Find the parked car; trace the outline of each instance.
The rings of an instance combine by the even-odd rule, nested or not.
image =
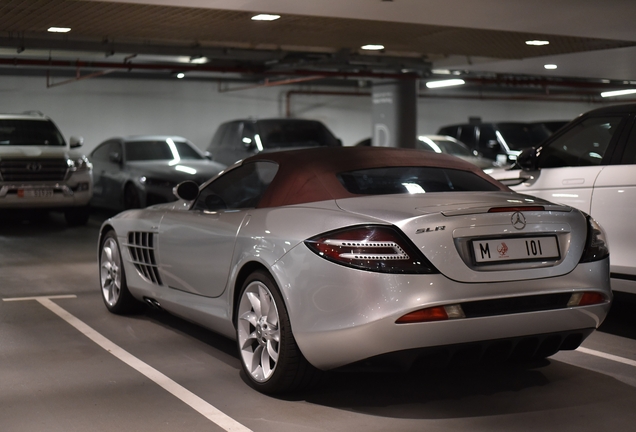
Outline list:
[[[200,184],[215,176],[226,166],[209,160],[203,152],[185,138],[174,136],[131,136],[122,138],[112,138],[100,144],[90,155],[94,168],[94,190],[91,206],[117,210],[137,208],[176,200],[171,190],[179,183],[188,179]]]
[[[496,161],[503,165],[514,162],[523,149],[539,145],[552,134],[545,125],[519,122],[508,122],[482,123],[473,123],[458,124],[441,127],[437,135],[447,135],[457,139],[465,144],[470,148],[479,152],[485,157]]]
[[[260,120],[252,119],[236,120],[221,124],[214,135],[208,150],[214,160],[229,165],[237,161],[258,153],[262,151],[270,151],[294,148],[327,146],[332,147],[342,146],[341,142],[321,121],[302,119],[274,118]]]
[[[601,228],[580,210],[515,193],[473,165],[454,157],[411,149],[365,147],[341,147],[261,153],[240,162],[201,186],[186,181],[175,188],[180,201],[126,212],[104,222],[98,238],[101,292],[108,311],[124,314],[143,301],[235,339],[245,377],[252,387],[267,393],[295,390],[314,381],[321,371],[352,365],[422,364],[482,358],[487,361],[547,357],[560,350],[575,349],[603,321],[610,307],[609,256]]]
[[[415,148],[422,150],[452,155],[471,163],[483,169],[498,167],[499,165],[492,160],[482,157],[480,153],[475,150],[471,150],[464,144],[452,137],[440,135],[421,135],[417,137]],[[372,146],[372,142],[371,138],[365,138],[354,145],[358,147],[367,147]]]
[[[63,211],[68,224],[72,226],[86,224],[89,218],[89,209],[88,204],[92,194],[92,167],[86,156],[77,150],[83,143],[82,137],[71,137],[69,144],[51,119],[38,112],[30,112],[23,114],[0,114],[0,209],[42,209]]]
[[[416,148],[433,152],[449,154],[460,158],[477,166],[482,169],[492,168],[498,166],[492,159],[485,158],[476,150],[471,150],[464,144],[453,137],[441,135],[421,135],[416,142]]]
[[[519,156],[516,168],[509,170],[494,170],[491,175],[520,192],[569,205],[590,214],[605,228],[612,251],[611,269],[612,285],[614,290],[636,293],[636,262],[633,258],[636,248],[636,225],[631,218],[636,205],[636,104],[627,104],[596,109],[580,116],[558,132],[536,149],[527,149]]]
[[[531,123],[534,125],[539,125],[544,127],[548,130],[550,134],[552,134],[556,132],[569,123],[570,123],[570,120],[548,120],[546,121],[536,121]]]

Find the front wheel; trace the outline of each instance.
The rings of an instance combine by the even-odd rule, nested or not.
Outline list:
[[[304,358],[295,341],[287,311],[278,288],[270,275],[263,271],[256,271],[248,277],[243,285],[237,310],[236,332],[242,367],[250,385],[259,391],[270,394],[286,392],[305,388],[317,382],[320,372]]]
[[[134,312],[140,309],[142,304],[133,298],[128,289],[120,249],[115,232],[111,230],[104,235],[101,245],[99,258],[100,278],[100,284],[102,297],[107,308],[110,312],[117,314],[124,314]]]

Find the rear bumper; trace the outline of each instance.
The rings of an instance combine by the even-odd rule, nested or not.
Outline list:
[[[462,283],[451,280],[440,274],[424,275],[396,275],[367,272],[336,265],[319,257],[301,245],[283,257],[272,269],[285,298],[296,341],[307,360],[319,369],[331,369],[390,353],[429,348],[436,350],[464,344],[482,346],[485,341],[498,341],[572,332],[583,334],[581,341],[603,322],[610,308],[612,295],[609,280],[609,259],[578,265],[573,272],[562,276],[491,283]],[[564,304],[558,308],[540,305],[525,311],[514,302],[505,310],[490,315],[479,312],[471,317],[410,324],[396,324],[396,320],[405,314],[428,307],[494,301],[526,297],[565,296],[584,291],[601,292],[608,301],[600,304],[578,307],[568,307]]]

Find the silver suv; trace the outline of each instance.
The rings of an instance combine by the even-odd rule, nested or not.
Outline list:
[[[37,112],[21,114],[0,114],[0,209],[46,209],[63,211],[68,224],[73,226],[86,224],[89,217],[89,201],[92,195],[92,166],[86,156],[74,150],[82,145],[83,139],[72,137],[68,144],[58,129],[50,119]]]

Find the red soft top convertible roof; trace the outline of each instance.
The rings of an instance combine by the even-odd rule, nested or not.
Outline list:
[[[344,172],[374,168],[402,166],[413,167],[417,166],[447,168],[469,171],[504,190],[509,189],[485,174],[476,166],[457,158],[442,154],[413,149],[374,147],[322,147],[298,150],[260,153],[244,160],[243,164],[263,160],[275,162],[279,165],[279,170],[259,204],[259,208],[280,206],[346,198],[360,196],[347,191],[337,178],[336,174]]]

